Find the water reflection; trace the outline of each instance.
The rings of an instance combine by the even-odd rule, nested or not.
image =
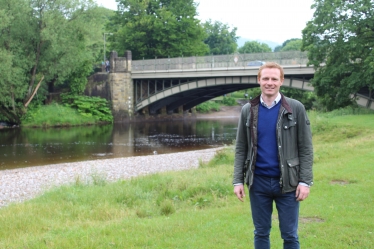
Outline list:
[[[236,134],[237,118],[230,119],[204,120],[187,120],[164,122],[151,122],[97,126],[38,129],[25,128],[19,129],[6,129],[0,130],[0,170],[23,167],[89,160],[169,153],[215,147],[221,146],[225,144],[231,144]]]

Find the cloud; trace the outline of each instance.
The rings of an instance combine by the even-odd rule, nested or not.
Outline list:
[[[301,31],[306,25],[307,21],[311,20],[313,13],[310,7],[314,0],[269,0],[265,1],[251,0],[195,0],[199,3],[198,10],[200,19],[204,21],[210,19],[214,21],[220,21],[228,24],[232,27],[237,27],[237,36],[244,37],[253,40],[267,40],[281,43],[290,38],[301,38]]]

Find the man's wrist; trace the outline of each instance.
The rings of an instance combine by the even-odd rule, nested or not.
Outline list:
[[[310,185],[306,184],[308,183],[303,182],[299,182],[299,185],[309,187],[310,189]]]

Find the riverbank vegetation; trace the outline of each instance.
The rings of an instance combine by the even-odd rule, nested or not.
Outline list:
[[[48,127],[65,126],[88,125],[103,123],[113,123],[113,117],[107,100],[102,98],[73,95],[62,95],[62,101],[59,105],[57,102],[49,105],[42,105],[31,108],[22,120],[22,127]]]
[[[202,113],[207,113],[216,111],[216,112],[220,111],[222,105],[223,106],[232,106],[239,105],[239,102],[243,99],[241,98],[237,98],[233,97],[233,94],[237,93],[235,92],[231,94],[229,95],[231,96],[224,96],[215,98],[212,100],[204,102],[196,106],[196,108],[197,112]]]
[[[31,109],[28,113],[24,118],[22,122],[22,127],[52,127],[65,126],[88,125],[95,124],[96,119],[92,117],[87,117],[83,116],[76,110],[57,103],[47,105],[39,108]]]
[[[0,234],[0,248],[174,248],[250,248],[253,244],[253,228],[250,216],[248,194],[244,203],[239,202],[234,195],[231,182],[234,156],[233,146],[229,146],[219,152],[211,162],[200,164],[199,168],[180,172],[160,173],[112,183],[107,182],[98,175],[92,175],[92,184],[86,184],[77,179],[75,184],[56,188],[35,199],[0,209],[0,223],[2,227]],[[309,198],[301,204],[299,234],[303,248],[371,248],[374,237],[374,219],[372,215],[372,209],[374,186],[374,174],[372,167],[374,156],[374,121],[373,114],[358,114],[356,109],[343,109],[328,113],[310,112],[314,146],[314,185]],[[276,213],[273,217],[273,227],[271,236],[273,248],[282,248]],[[362,112],[371,112],[362,108]]]

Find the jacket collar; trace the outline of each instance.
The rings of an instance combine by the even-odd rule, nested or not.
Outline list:
[[[281,101],[280,99],[282,107],[284,107],[288,113],[292,113],[292,109],[287,101],[287,97],[285,97],[281,92]],[[249,101],[251,105],[251,106],[255,106],[260,104],[260,101],[261,95],[260,95],[255,98]]]

